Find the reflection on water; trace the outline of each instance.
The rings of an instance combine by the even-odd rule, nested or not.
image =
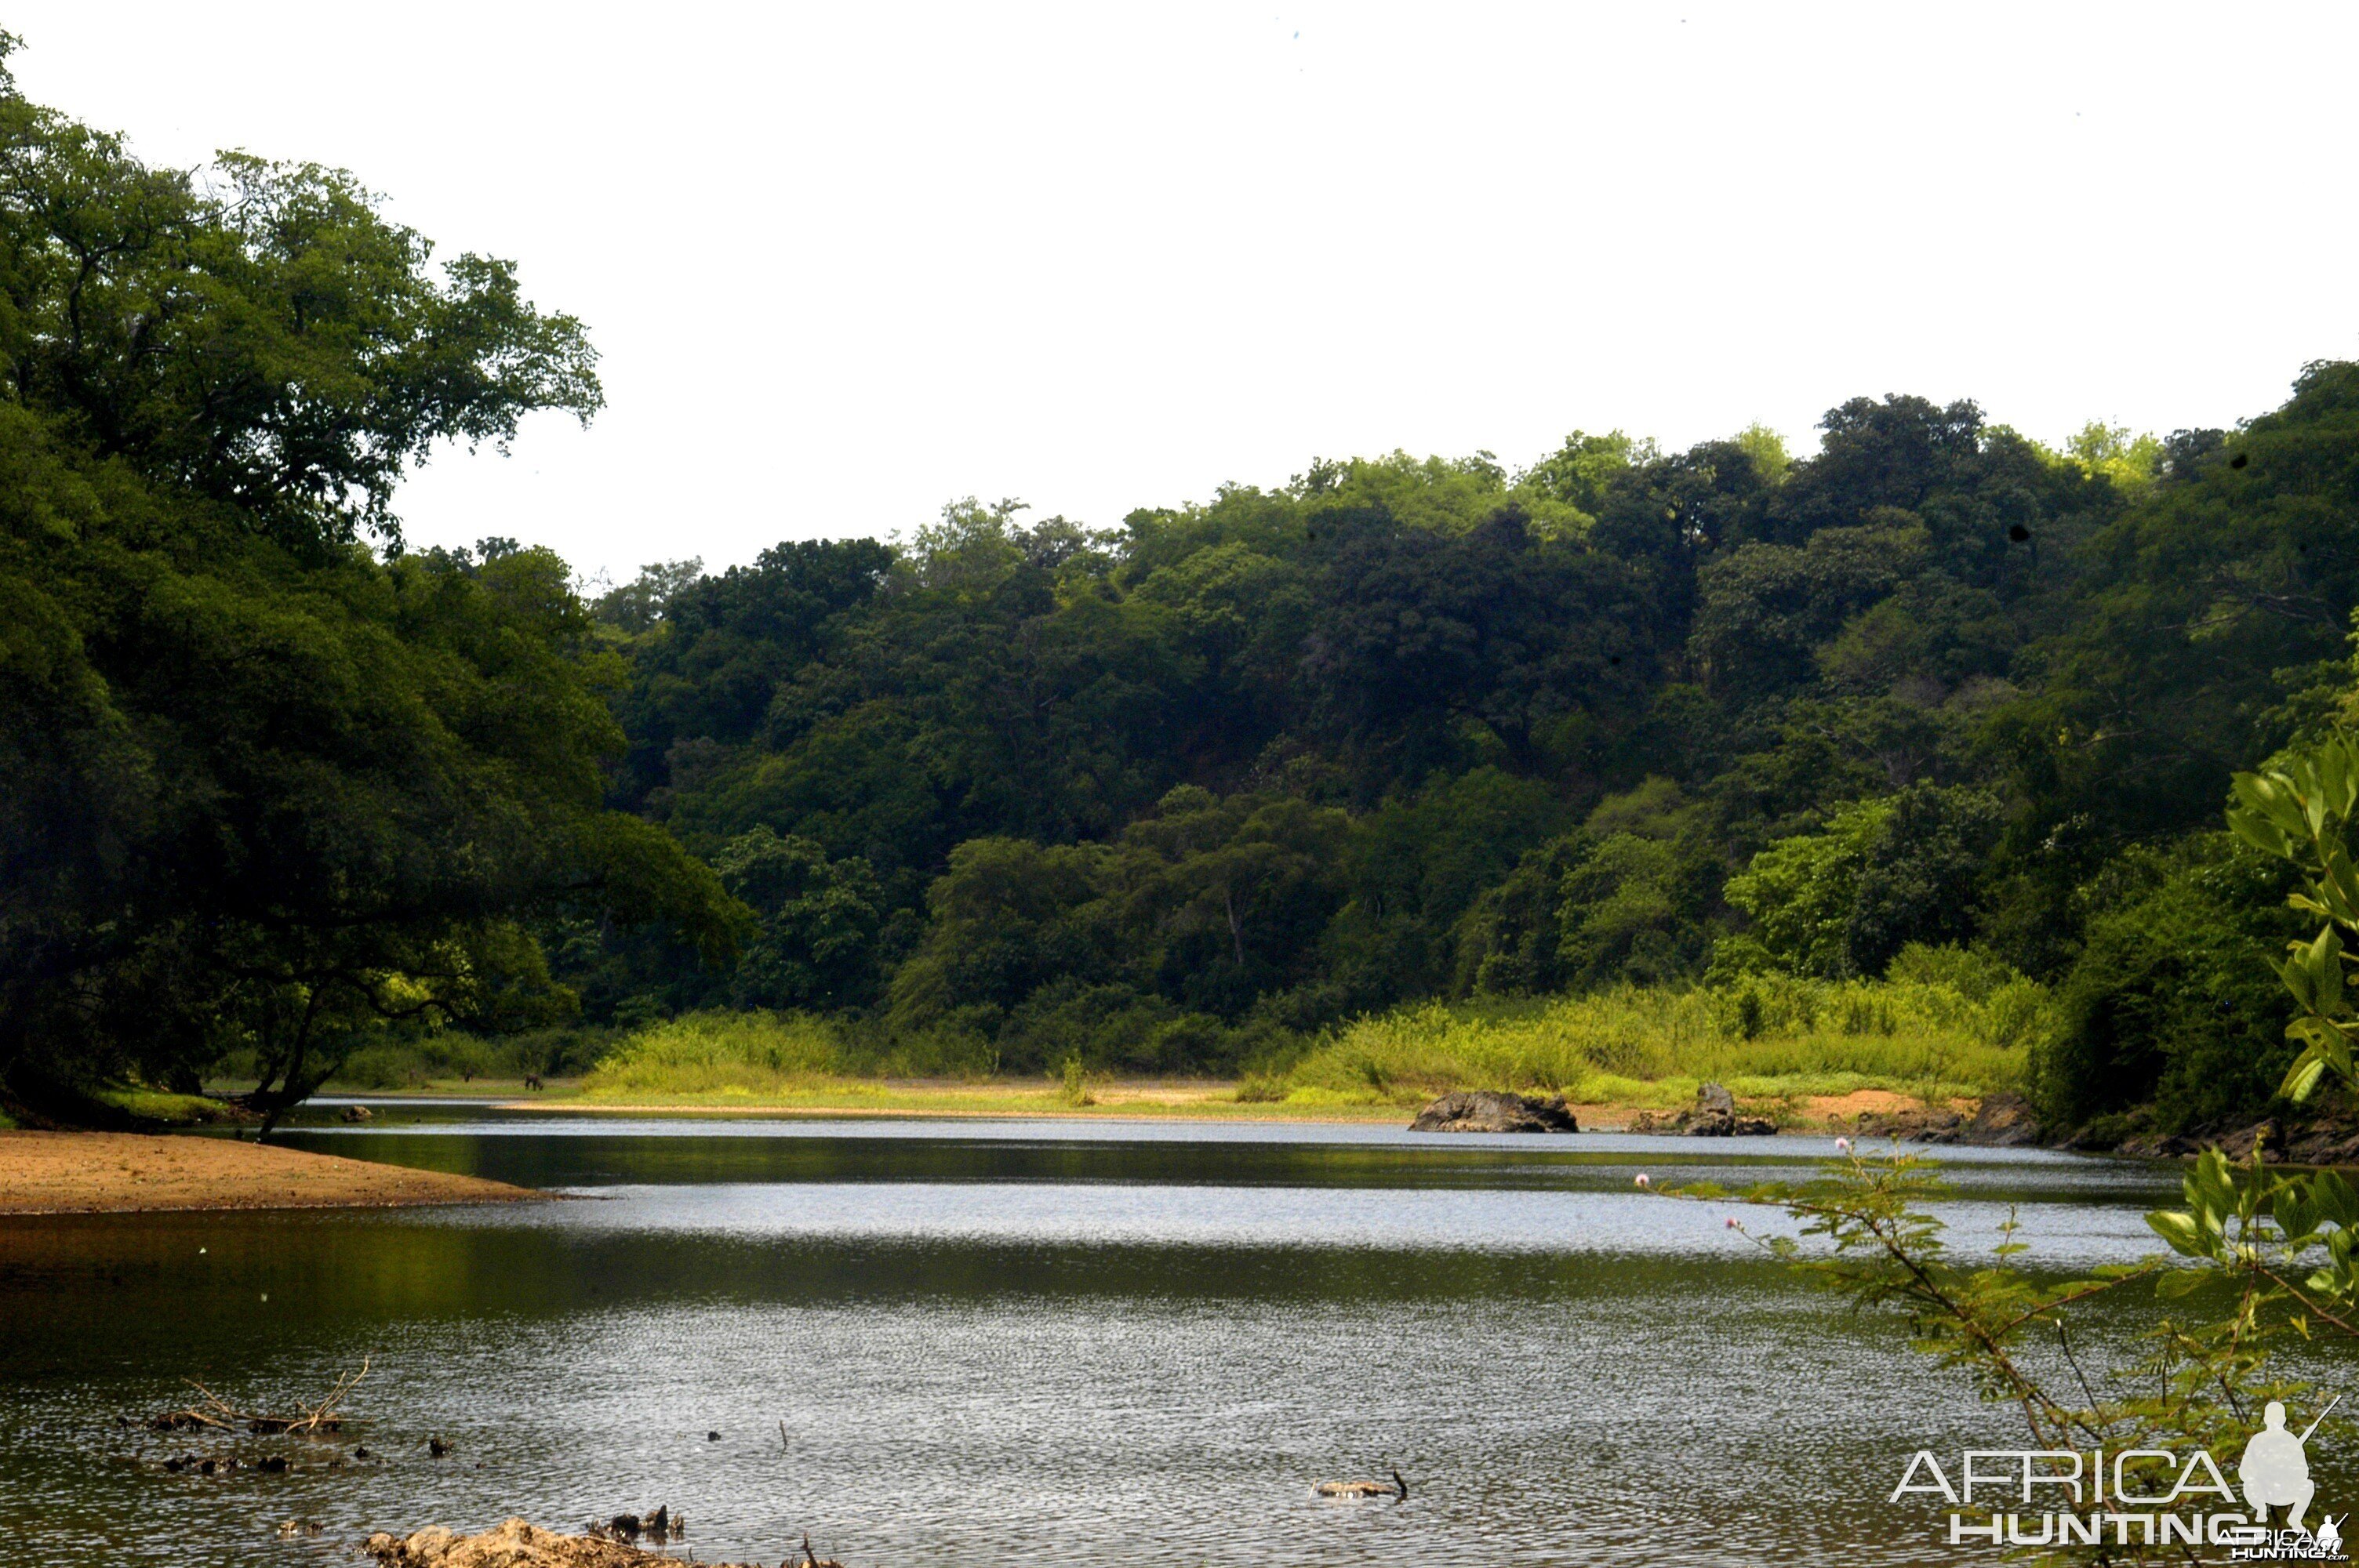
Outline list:
[[[781,1558],[807,1529],[822,1551],[864,1563],[1748,1563],[1812,1552],[1843,1563],[1949,1562],[1919,1519],[1882,1501],[1908,1450],[2015,1442],[2003,1417],[1906,1352],[1893,1325],[1847,1316],[1722,1226],[1726,1209],[1637,1195],[1631,1174],[1746,1181],[1810,1147],[1612,1138],[1442,1140],[1353,1129],[1050,1124],[516,1122],[466,1113],[385,1130],[298,1133],[311,1147],[578,1190],[567,1204],[395,1213],[60,1217],[0,1223],[0,1528],[51,1563],[344,1562],[369,1528],[485,1524],[515,1512],[557,1525],[667,1501],[688,1517],[698,1555]],[[114,1430],[113,1417],[179,1402],[183,1375],[256,1401],[322,1389],[365,1353],[374,1359],[346,1438],[391,1457],[342,1469],[205,1477],[162,1471],[163,1459],[235,1444]],[[2148,1251],[2140,1211],[2169,1193],[2170,1173],[2128,1165],[1967,1152],[1951,1221],[1971,1239],[2019,1205],[2039,1259],[2064,1267]],[[1310,1483],[1398,1465],[1413,1483],[1407,1504],[1319,1502]],[[280,1544],[272,1528],[300,1514],[327,1527],[316,1540]],[[432,1433],[459,1445],[439,1463],[419,1446]]]

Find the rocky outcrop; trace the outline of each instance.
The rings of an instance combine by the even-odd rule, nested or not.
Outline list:
[[[1578,1132],[1577,1120],[1560,1096],[1548,1098],[1492,1091],[1472,1091],[1445,1094],[1425,1107],[1411,1124],[1409,1130],[1446,1132]]]
[[[2347,1124],[2306,1127],[2288,1132],[2281,1157],[2290,1162],[2317,1165],[2346,1167],[2359,1165],[2359,1130]]]
[[[2289,1127],[2273,1116],[2247,1126],[2196,1130],[2176,1134],[2164,1134],[2148,1130],[2136,1131],[2120,1141],[2114,1151],[2125,1155],[2146,1158],[2189,1157],[2215,1147],[2232,1160],[2242,1162],[2257,1154],[2264,1162],[2321,1165],[2349,1165],[2359,1162],[2359,1130],[2345,1123],[2308,1122]]]
[[[1908,1108],[1859,1115],[1853,1125],[1855,1137],[1937,1144],[1962,1143],[1969,1119],[1951,1109]]]
[[[2010,1092],[1998,1092],[1984,1096],[1972,1119],[1964,1127],[1958,1141],[1974,1146],[1995,1147],[2024,1147],[2039,1143],[2042,1134],[2038,1117],[2025,1096]]]
[[[2128,1111],[2097,1118],[2073,1131],[2057,1146],[2074,1152],[2112,1152],[2135,1158],[2161,1159],[2189,1158],[2215,1148],[2232,1160],[2241,1162],[2258,1156],[2264,1162],[2340,1167],[2359,1166],[2359,1127],[2345,1115],[2329,1114],[2291,1120],[2269,1116],[2251,1123],[2223,1120],[2169,1133],[2155,1127],[2155,1108],[2142,1105]]]
[[[494,1530],[463,1537],[434,1526],[403,1538],[381,1531],[370,1537],[363,1548],[383,1568],[677,1568],[679,1560],[603,1534],[568,1535],[537,1528],[522,1519],[511,1519]],[[712,1568],[755,1568],[758,1565],[724,1563]]]
[[[1657,1117],[1647,1112],[1635,1118],[1627,1130],[1635,1132],[1663,1133],[1701,1137],[1765,1136],[1775,1134],[1776,1125],[1766,1119],[1738,1116],[1733,1093],[1721,1084],[1707,1082],[1699,1087],[1695,1108],[1670,1117]]]
[[[2038,1144],[2042,1140],[2039,1123],[2028,1102],[2019,1095],[2002,1091],[1984,1098],[1972,1118],[1943,1106],[1861,1115],[1853,1125],[1855,1136],[1940,1145],[2017,1147]]]

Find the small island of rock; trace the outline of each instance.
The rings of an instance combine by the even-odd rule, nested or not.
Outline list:
[[[1451,1092],[1430,1102],[1417,1117],[1408,1130],[1418,1131],[1469,1132],[1578,1132],[1577,1121],[1561,1096],[1548,1098],[1493,1091]]]

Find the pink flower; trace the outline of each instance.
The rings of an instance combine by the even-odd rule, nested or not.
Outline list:
[[[1852,1141],[1846,1137],[1838,1137],[1835,1141],[1835,1148],[1838,1153],[1847,1155],[1851,1153],[1854,1146]]]
[[[1734,1216],[1725,1217],[1724,1224],[1727,1228],[1734,1229],[1741,1228],[1739,1220]]]
[[[1651,1186],[1651,1178],[1647,1173],[1642,1173],[1636,1175],[1635,1179],[1635,1184],[1642,1189]]]

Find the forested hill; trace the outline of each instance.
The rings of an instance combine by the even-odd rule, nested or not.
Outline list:
[[[2347,632],[2359,589],[2359,365],[2313,365],[2276,413],[2158,442],[2097,427],[2052,451],[1959,404],[1862,397],[1832,411],[1807,460],[1759,428],[1672,454],[1620,436],[1576,436],[1525,470],[1492,460],[1321,461],[1280,491],[1238,488],[1102,530],[968,502],[904,541],[788,543],[715,577],[678,562],[590,600],[546,545],[406,550],[395,510],[402,473],[452,440],[500,442],[536,409],[592,416],[603,400],[585,328],[532,305],[508,261],[435,252],[347,173],[227,154],[203,171],[150,168],[113,137],[17,95],[0,38],[0,1107],[82,1116],[92,1085],[194,1087],[233,1062],[273,1115],[374,1047],[734,1006],[824,1012],[842,1063],[912,1070],[1224,1069],[1278,1063],[1319,1030],[1402,1000],[1558,995],[1635,983],[1740,987],[1756,971],[1847,979],[1936,967],[1971,989],[2050,981],[2028,1072],[2049,1113],[2071,1123],[2153,1098],[2180,1122],[2266,1103],[2292,1049],[2270,952],[2288,933],[2286,860],[2236,849],[2218,826],[2230,772],[2354,716]]]
[[[1726,976],[1749,968],[1877,975],[1906,943],[1952,944],[2086,994],[2075,1112],[2147,1094],[2171,1051],[2238,1065],[2236,1089],[2288,1054],[2265,952],[2281,888],[2216,832],[2228,777],[2331,713],[2350,681],[2345,638],[2359,589],[2359,365],[2308,370],[2287,405],[2235,431],[2184,430],[2161,442],[2093,426],[2061,452],[1989,422],[1973,404],[1860,397],[1827,414],[1818,454],[1797,461],[1765,430],[1669,454],[1621,436],[1582,436],[1520,472],[1491,459],[1321,462],[1280,491],[1230,487],[1207,504],[1138,511],[1108,531],[967,502],[905,542],[783,543],[744,568],[657,566],[592,607],[629,665],[617,711],[630,741],[612,803],[665,824],[761,917],[734,971],[701,970],[655,940],[573,935],[562,957],[593,1013],[632,1019],[712,1002],[858,1011],[919,1059],[1033,1068],[1079,1048],[1094,1065],[1162,1069],[1227,1065],[1265,1040],[1415,996],[1531,992]],[[2126,1044],[2101,1039],[2127,984],[2164,1011]]]

